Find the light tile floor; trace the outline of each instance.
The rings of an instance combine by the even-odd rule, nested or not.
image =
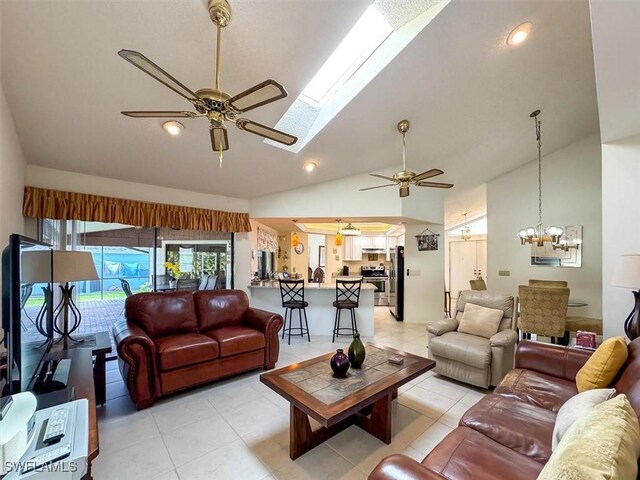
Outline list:
[[[259,382],[260,370],[170,397],[145,410],[136,411],[128,396],[115,362],[109,362],[107,368],[107,405],[98,409],[100,444],[100,454],[93,465],[93,477],[97,480],[194,480],[341,479],[350,480],[365,479],[382,458],[393,453],[403,453],[419,461],[454,428],[465,411],[482,397],[486,391],[455,382],[429,372],[404,386],[393,406],[393,430],[392,443],[387,445],[355,426],[350,427],[294,461],[288,457],[289,431],[289,403]],[[363,339],[405,350],[418,355],[427,356],[425,326],[396,322],[385,307],[376,307],[374,338]],[[282,344],[277,368],[323,354],[350,343],[345,337],[332,345],[330,337],[313,337],[311,342],[293,337],[291,345]]]

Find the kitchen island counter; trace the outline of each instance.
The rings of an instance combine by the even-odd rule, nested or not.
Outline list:
[[[305,300],[310,304],[306,309],[310,335],[318,335],[331,336],[334,323],[336,309],[332,305],[336,298],[336,283],[305,283]],[[284,316],[278,281],[265,281],[260,284],[248,286],[251,293],[250,303],[252,307],[278,313]],[[367,337],[374,335],[374,299],[375,285],[363,283],[361,289],[359,307],[355,310],[357,320],[358,330],[361,335]],[[341,317],[341,325],[345,327],[350,325],[350,318],[349,311],[344,310]],[[293,317],[293,326],[298,327],[298,315],[294,310]]]

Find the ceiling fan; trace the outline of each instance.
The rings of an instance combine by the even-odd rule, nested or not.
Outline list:
[[[423,181],[425,180],[445,173],[438,169],[432,169],[419,174],[406,169],[406,152],[405,137],[406,133],[409,129],[409,120],[402,120],[397,125],[397,129],[402,135],[402,145],[403,167],[402,171],[395,174],[391,177],[375,174],[369,174],[372,176],[384,179],[393,182],[388,184],[360,189],[362,191],[399,185],[399,197],[409,197],[409,186],[412,185],[420,187],[445,188],[450,188],[455,185],[446,183]]]
[[[269,79],[234,96],[228,94],[220,89],[220,63],[221,29],[227,26],[231,19],[231,8],[227,0],[208,0],[208,8],[210,17],[217,29],[216,42],[215,88],[202,88],[194,92],[139,52],[125,49],[119,51],[118,55],[183,97],[191,103],[196,111],[122,111],[123,115],[136,118],[186,118],[205,117],[209,120],[212,149],[219,153],[220,165],[222,167],[222,152],[229,149],[229,145],[225,121],[232,122],[240,129],[286,145],[293,145],[298,139],[294,136],[244,118],[238,118],[244,113],[287,96],[285,88],[274,80]]]

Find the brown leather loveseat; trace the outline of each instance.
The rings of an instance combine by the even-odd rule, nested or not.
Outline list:
[[[120,370],[133,402],[140,409],[150,407],[157,398],[183,389],[224,377],[259,368],[273,369],[278,358],[279,350],[278,331],[282,328],[283,320],[280,315],[256,309],[250,308],[247,295],[241,290],[211,290],[198,292],[142,293],[128,297],[125,304],[125,319],[120,319],[114,324],[113,331],[118,353]]]
[[[575,375],[590,356],[589,351],[523,340],[519,345],[516,355],[516,368],[509,372],[492,394],[487,395],[467,411],[460,421],[459,426],[448,435],[419,463],[403,455],[393,455],[382,460],[368,478],[376,480],[535,480],[551,455],[552,435],[558,410],[566,400],[577,394]],[[628,345],[628,359],[613,385],[617,393],[625,393],[636,413],[640,414],[640,337]]]

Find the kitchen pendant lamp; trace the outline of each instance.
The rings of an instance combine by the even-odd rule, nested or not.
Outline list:
[[[341,219],[335,219],[338,224],[338,230],[336,234],[334,242],[336,247],[337,246],[342,246],[343,244],[343,236],[341,232],[341,224],[340,226]]]
[[[529,115],[534,119],[538,158],[538,221],[535,228],[531,226],[519,230],[517,234],[520,239],[521,245],[536,245],[542,247],[545,243],[558,244],[564,232],[562,228],[552,225],[545,229],[543,225],[542,216],[542,174],[541,149],[542,145],[541,138],[541,123],[538,118],[541,110],[536,110]]]
[[[470,240],[472,235],[469,227],[467,223],[467,215],[465,212],[464,217],[464,225],[462,229],[461,230],[461,238],[465,241],[466,241]]]
[[[291,238],[291,245],[293,248],[297,247],[300,243],[299,238],[296,232],[293,232]]]
[[[361,235],[361,231],[355,227],[350,223],[348,223],[347,227],[346,227],[338,232],[344,236],[357,236]]]

